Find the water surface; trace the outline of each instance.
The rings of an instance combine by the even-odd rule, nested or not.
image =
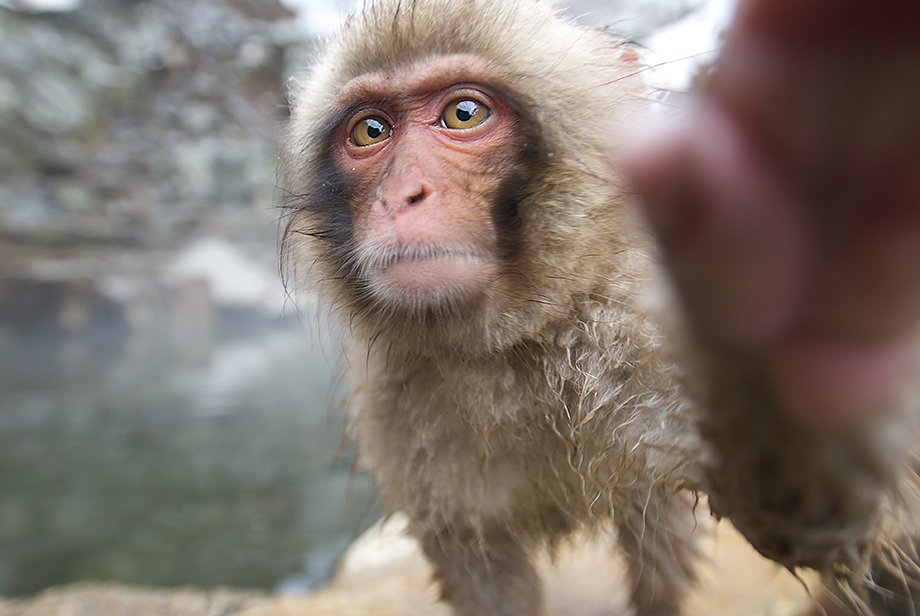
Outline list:
[[[282,325],[274,322],[243,335],[221,336],[204,344],[182,345],[168,340],[107,335],[104,331],[78,339],[0,336],[0,595],[30,594],[49,586],[87,579],[158,585],[230,585],[292,591],[304,590],[326,579],[346,544],[376,518],[373,492],[366,476],[353,474],[350,447],[341,440],[344,423],[335,373],[339,344],[300,322]]]

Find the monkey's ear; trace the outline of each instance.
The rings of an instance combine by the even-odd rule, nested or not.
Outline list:
[[[622,91],[627,92],[643,97],[647,94],[647,90],[648,86],[645,80],[645,72],[648,67],[640,47],[626,44],[621,47],[618,58],[621,66],[625,74],[617,81],[617,85]]]
[[[643,64],[639,52],[635,48],[625,47],[622,51],[620,57],[624,64],[639,66]]]

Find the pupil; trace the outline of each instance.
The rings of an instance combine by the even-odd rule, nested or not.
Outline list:
[[[473,117],[478,107],[476,103],[468,99],[457,104],[456,111],[456,116],[459,121],[464,123],[470,121]]]
[[[372,139],[376,139],[380,137],[384,132],[384,128],[382,124],[378,121],[373,119],[366,120],[367,132],[368,137]]]

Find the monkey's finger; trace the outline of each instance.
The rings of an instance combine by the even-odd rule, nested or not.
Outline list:
[[[806,225],[796,197],[780,176],[763,164],[748,146],[734,122],[715,106],[693,109],[681,125],[641,147],[628,162],[628,172],[643,203],[648,220],[659,238],[666,264],[693,321],[720,343],[743,348],[765,348],[775,343],[797,318],[814,263]]]
[[[859,227],[862,236],[849,238],[832,251],[819,248],[822,243],[810,235],[815,227],[800,196],[755,156],[731,119],[714,109],[693,112],[692,121],[646,147],[630,166],[635,184],[645,202],[648,218],[659,235],[667,264],[695,325],[716,342],[763,353],[788,415],[800,425],[828,430],[848,428],[870,419],[885,408],[886,397],[910,366],[909,337],[920,317],[920,226],[903,225],[893,230],[890,220],[883,219],[875,233]]]
[[[835,239],[837,245],[825,256],[820,278],[816,283],[806,321],[813,328],[871,339],[888,339],[905,335],[920,322],[920,211],[912,216],[887,216],[874,224],[869,222]],[[920,209],[920,194],[916,203]]]
[[[808,190],[812,206],[840,213],[887,206],[882,198],[866,204],[866,200],[904,181],[905,163],[911,160],[916,174],[920,140],[920,47],[920,3],[910,0],[885,0],[873,4],[860,0],[803,2],[799,0],[748,0],[743,2],[710,83],[714,94],[758,141],[758,145]]]
[[[784,402],[784,412],[800,426],[823,431],[848,431],[861,426],[889,408],[890,397],[901,380],[909,375],[915,360],[915,343],[909,338],[880,341],[869,341],[820,336],[816,337],[800,337],[785,344],[772,354],[770,362],[772,377]]]
[[[880,23],[902,28],[909,27],[910,20],[920,16],[920,6],[913,0],[789,0],[739,0],[734,25],[743,28],[751,28],[774,33],[790,41],[823,41],[838,34],[857,35],[865,34],[867,28]],[[854,45],[864,45],[863,41],[855,40]]]

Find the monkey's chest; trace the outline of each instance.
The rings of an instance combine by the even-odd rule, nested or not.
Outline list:
[[[531,387],[529,392],[496,387],[455,389],[442,386],[434,387],[404,386],[375,397],[376,404],[361,411],[358,446],[364,462],[399,507],[449,519],[454,510],[474,511],[486,518],[527,515],[549,515],[572,520],[606,517],[622,495],[642,485],[651,485],[660,476],[644,442],[659,441],[666,436],[654,433],[663,425],[655,411],[618,399],[603,399],[570,391],[561,397],[546,388]]]

